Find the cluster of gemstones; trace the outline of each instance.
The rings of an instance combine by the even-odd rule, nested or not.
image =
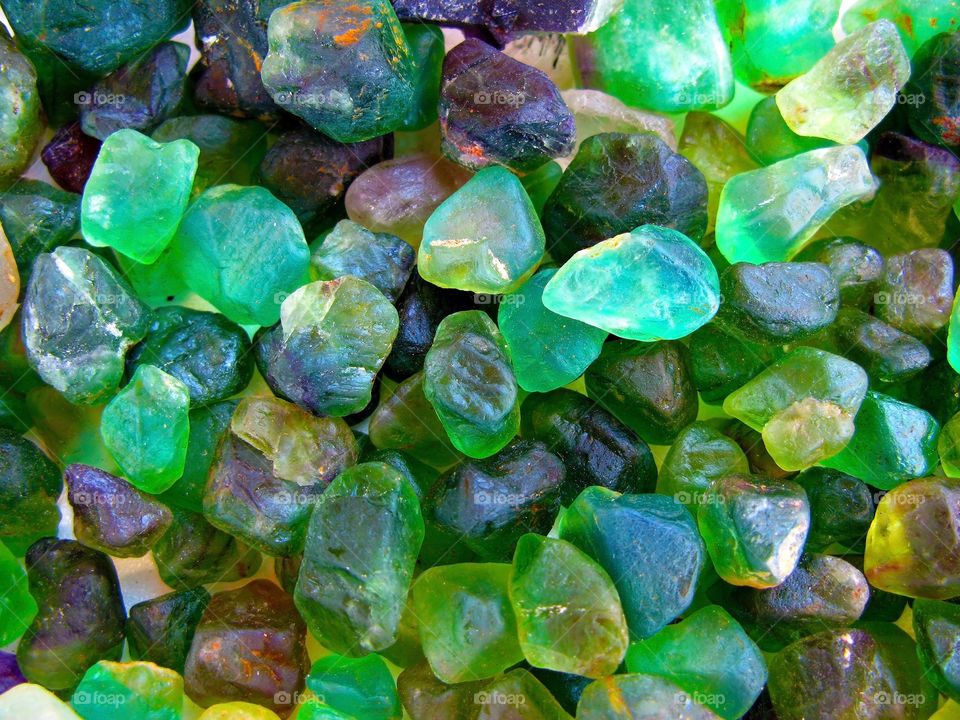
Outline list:
[[[960,720],[960,294],[960,0],[0,0],[0,34],[0,720]]]

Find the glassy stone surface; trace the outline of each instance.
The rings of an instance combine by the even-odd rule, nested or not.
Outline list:
[[[38,606],[30,592],[27,575],[19,560],[4,544],[0,541],[0,591],[4,600],[0,607],[0,640],[4,645],[12,643],[27,631],[38,612]],[[0,692],[5,691],[4,682],[0,682]],[[12,667],[17,668],[14,658]],[[5,666],[11,664],[6,661]]]
[[[33,715],[42,717],[46,720],[76,720],[80,718],[67,703],[63,702],[54,694],[39,684],[29,683],[23,683],[0,695],[0,712],[12,717]]]
[[[860,543],[865,537],[875,511],[874,492],[863,482],[851,475],[827,468],[812,467],[794,477],[795,482],[803,487],[807,495],[811,511],[811,523],[805,550],[822,552],[835,543],[848,546]]]
[[[18,433],[7,429],[0,429],[0,502],[5,509],[4,521],[0,527],[0,540],[18,556],[22,556],[30,544],[40,537],[56,534],[60,519],[60,511],[57,505],[63,486],[60,470],[35,444]]]
[[[126,626],[126,633],[129,651],[132,658],[150,662],[183,673],[186,658],[197,626],[210,600],[210,593],[201,586],[190,589],[162,595],[135,605],[130,608]]]
[[[628,673],[608,677],[591,684],[584,691],[577,708],[577,720],[613,720],[637,718],[653,718],[657,720],[680,717],[686,720],[716,720],[719,716],[705,706],[699,704],[679,686],[662,677],[637,673]]]
[[[101,660],[87,670],[73,694],[71,702],[83,718],[90,720],[123,720],[134,717],[144,720],[175,720],[181,716],[181,710],[184,702],[183,679],[177,672],[148,662],[117,662]]]
[[[850,33],[881,18],[889,20],[896,25],[905,48],[911,56],[915,54],[917,48],[937,33],[952,32],[960,26],[960,14],[954,0],[871,0],[858,0],[842,15],[842,24],[844,31]]]
[[[12,185],[29,166],[43,131],[42,109],[37,87],[37,73],[30,61],[16,48],[5,29],[0,35],[0,59],[5,69],[0,83],[0,188]],[[9,19],[16,20],[9,15],[10,3],[4,3],[3,7]]]
[[[679,502],[694,510],[704,502],[712,481],[731,475],[749,473],[748,459],[736,442],[704,422],[694,422],[679,432],[662,462],[656,488],[658,493],[674,497]]]
[[[80,197],[72,192],[65,192],[45,182],[23,178],[0,196],[0,222],[11,246],[23,284],[28,280],[36,259],[40,254],[54,250],[57,246],[65,244],[78,234],[80,219]]]
[[[70,192],[81,194],[95,162],[101,146],[100,141],[85,134],[77,121],[63,125],[58,129],[51,139],[42,149],[41,158],[51,176],[61,188]]]
[[[385,661],[375,653],[356,659],[334,654],[322,658],[313,663],[306,681],[307,689],[316,694],[328,707],[344,714],[343,716],[368,718],[372,720],[400,720],[402,712],[395,681]],[[309,717],[324,718],[323,713]]]

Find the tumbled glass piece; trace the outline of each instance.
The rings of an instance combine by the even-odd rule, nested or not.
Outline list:
[[[937,33],[954,32],[960,25],[960,9],[956,4],[956,0],[858,0],[843,13],[842,26],[845,32],[850,33],[881,18],[887,19],[896,24],[906,50],[912,56],[920,45]]]
[[[854,415],[831,401],[808,397],[792,404],[769,419],[761,433],[765,448],[779,467],[787,471],[802,470],[837,454],[847,445],[854,433]]]
[[[197,626],[210,599],[210,593],[201,586],[167,594],[138,603],[130,608],[126,628],[126,634],[130,655],[133,659],[147,661],[183,673],[185,661]]]
[[[197,627],[186,662],[184,677],[187,694],[201,706],[244,700],[287,716],[303,688],[309,665],[306,644],[306,628],[290,596],[268,580],[256,579],[234,590],[218,592],[213,595]]]
[[[535,210],[525,190],[515,175],[502,168],[487,168],[478,173],[437,207],[425,224],[418,256],[418,270],[423,279],[440,286],[482,293],[502,293],[515,291],[534,272],[544,252],[545,237]]]
[[[283,298],[308,280],[309,251],[299,222],[293,212],[263,188],[232,185],[218,185],[207,190],[190,205],[172,243],[172,255],[189,287],[234,321],[243,324],[271,325],[278,319]]]
[[[80,716],[76,714],[70,706],[41,685],[32,683],[21,683],[0,695],[0,715],[7,717],[34,717],[46,720],[79,720]]]
[[[934,600],[919,599],[912,603],[913,617],[912,625],[917,642],[917,653],[924,671],[924,676],[942,693],[956,701],[960,698],[960,668],[958,668],[955,648],[960,640],[960,609],[953,603]]]
[[[616,588],[608,575],[595,561],[569,542],[528,533],[518,542],[510,578],[510,600],[516,615],[520,646],[526,658],[533,666],[590,677],[603,677],[615,672],[625,656],[628,640],[627,626]]]
[[[111,247],[136,261],[147,264],[156,261],[175,235],[188,204],[199,157],[199,148],[184,139],[161,145],[133,129],[113,132],[104,142],[85,188],[81,210],[81,226],[84,237],[92,246]]]
[[[30,544],[39,537],[56,534],[61,515],[57,502],[63,488],[63,484],[59,468],[32,442],[18,433],[7,429],[0,429],[0,504],[4,509],[4,518],[0,528],[0,540],[18,556],[22,556]]]
[[[657,481],[656,491],[661,494],[671,496],[684,505],[694,508],[703,503],[712,481],[729,475],[749,473],[748,459],[736,442],[706,423],[694,422],[681,430],[663,459]]]
[[[567,155],[573,147],[576,130],[574,118],[564,103],[559,91],[546,73],[512,58],[479,39],[469,38],[449,51],[444,59],[439,111],[443,151],[451,159],[474,170],[493,164],[504,165],[514,170],[526,172],[534,170],[552,158]]]
[[[176,720],[181,717],[181,710],[184,702],[183,679],[177,672],[148,662],[118,662],[101,660],[87,670],[71,697],[71,703],[85,720],[125,720],[130,717],[142,720]]]
[[[944,250],[933,248],[922,248],[908,252],[888,257],[886,261],[886,270],[878,291],[874,296],[874,311],[878,317],[902,331],[920,339],[928,340],[950,320],[953,299],[954,265],[951,255]]]
[[[124,355],[128,348],[143,338],[148,328],[147,308],[134,296],[129,287],[107,262],[83,248],[63,246],[37,258],[26,293],[23,309],[23,338],[30,364],[46,382],[64,394],[71,402],[89,404],[101,402],[115,392],[123,375]]]
[[[502,448],[517,434],[519,427],[518,389],[506,342],[494,323],[482,311],[463,311],[448,316],[440,323],[432,346],[426,357],[422,391],[436,411],[450,439],[458,450],[471,457],[488,457]]]
[[[423,540],[424,528],[418,499],[412,485],[397,470],[383,463],[365,463],[347,469],[339,475],[316,503],[307,531],[304,556],[294,596],[298,608],[313,635],[332,651],[355,654],[381,650],[393,644],[412,578],[415,563]],[[350,544],[349,550],[344,544],[347,538]]]
[[[411,110],[416,69],[403,30],[388,0],[324,0],[320,3],[297,3],[278,8],[270,17],[268,29],[269,54],[263,59],[262,78],[265,86],[280,107],[302,118],[326,135],[341,142],[356,142],[382,135],[400,127]]]
[[[418,618],[423,651],[435,675],[444,683],[459,683],[493,677],[522,660],[524,656],[518,643],[516,620],[507,590],[512,567],[504,563],[461,563],[430,568],[419,577],[413,587],[413,610]]]
[[[396,302],[410,277],[417,255],[410,246],[400,238],[388,233],[375,233],[350,220],[344,220],[339,222],[312,252],[311,264],[318,280],[333,280],[346,275],[351,275],[366,281],[378,289],[392,302]]]
[[[0,186],[5,188],[14,183],[29,166],[43,131],[42,109],[37,87],[37,74],[32,64],[16,47],[4,28],[0,35],[0,61],[4,69],[0,85]],[[4,3],[4,10],[9,10],[10,3]],[[16,21],[16,17],[11,18],[8,13],[7,18]]]
[[[607,92],[631,106],[665,112],[681,112],[716,109],[729,103],[733,97],[734,81],[730,55],[719,28],[715,8],[710,0],[697,0],[683,4],[667,3],[648,4],[642,0],[626,0],[623,9],[597,31],[574,41],[575,63],[583,86]]]
[[[409,111],[400,128],[405,131],[415,131],[422,130],[430,126],[437,120],[443,61],[445,53],[445,40],[440,28],[432,25],[417,23],[404,23],[402,27],[415,69],[412,79],[414,97]]]
[[[715,315],[720,304],[718,275],[707,255],[690,239],[678,231],[652,225],[646,225],[633,231],[599,243],[591,248],[579,252],[566,262],[547,284],[543,294],[543,302],[547,309],[600,328],[620,337],[646,341],[683,338],[704,325]]]
[[[955,511],[960,497],[960,483],[955,479],[933,477],[905,482],[885,494],[879,504],[868,534],[864,564],[865,574],[873,587],[910,597],[934,599],[949,599],[960,595],[960,522]]]
[[[16,640],[27,631],[38,611],[38,606],[30,592],[26,573],[20,562],[4,544],[0,541],[0,596],[3,600],[0,604],[0,644],[7,645]]]
[[[347,716],[375,720],[400,720],[402,713],[395,682],[385,661],[378,655],[372,654],[359,658],[330,654],[314,662],[306,679],[306,687],[326,704]],[[298,718],[305,713],[301,708]],[[306,717],[314,717],[308,713]]]
[[[671,498],[650,494],[620,494],[598,486],[585,489],[558,520],[558,537],[574,544],[599,563],[613,580],[619,594],[632,639],[650,637],[690,607],[705,557],[705,549],[693,517],[685,507]]]
[[[840,208],[870,195],[877,187],[862,149],[854,146],[840,146],[809,151],[766,167],[737,175],[726,184],[721,195],[716,225],[716,245],[728,262],[749,262],[756,263],[790,260]]]
[[[719,716],[671,681],[662,677],[637,673],[625,673],[611,676],[592,683],[584,691],[577,708],[577,720],[633,720],[638,717],[650,720],[672,720],[679,717],[685,720],[718,720]]]
[[[76,538],[85,545],[115,557],[139,557],[145,555],[170,526],[172,519],[171,511],[160,502],[125,480],[97,468],[73,463],[65,471],[69,502],[73,510],[73,528]]]
[[[189,431],[189,390],[181,381],[151,365],[139,366],[132,379],[105,408],[101,420],[101,435],[105,445],[131,483],[143,491],[155,494],[167,489],[183,474]]]
[[[69,691],[79,682],[84,672],[99,660],[119,660],[123,648],[125,613],[117,573],[109,557],[71,540],[59,540],[48,537],[35,542],[27,552],[26,564],[31,594],[37,603],[38,613],[16,649],[19,668],[28,679],[55,691]]]
[[[389,353],[398,330],[399,322],[397,311],[382,293],[370,283],[352,276],[347,276],[329,281],[317,281],[303,286],[284,299],[280,311],[280,324],[259,334],[255,348],[257,364],[266,382],[276,394],[290,400],[312,412],[343,417],[362,410],[370,403],[375,377]]]
[[[61,126],[42,150],[41,159],[51,176],[59,186],[70,192],[81,194],[90,175],[101,145],[100,141],[83,133],[78,120]]]

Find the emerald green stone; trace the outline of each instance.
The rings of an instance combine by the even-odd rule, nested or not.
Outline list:
[[[40,96],[37,89],[37,73],[32,64],[17,48],[4,27],[0,33],[0,63],[4,71],[0,79],[0,187],[6,188],[14,184],[31,163],[44,128]]]
[[[403,23],[402,28],[416,73],[411,78],[414,87],[411,107],[399,129],[406,131],[414,131],[421,130],[429,126],[437,119],[443,63],[445,52],[444,35],[438,26],[419,23]]]
[[[13,718],[22,717],[34,717],[46,720],[79,720],[80,718],[69,705],[41,685],[32,683],[22,683],[0,694],[0,716]]]
[[[101,435],[105,445],[131,483],[146,493],[159,493],[167,489],[183,474],[189,433],[189,391],[181,381],[151,365],[141,365],[131,380],[104,409],[101,421]]]
[[[515,292],[501,299],[498,311],[498,324],[510,351],[518,384],[528,392],[546,392],[566,385],[577,379],[599,355],[608,334],[603,330],[557,314],[547,309],[542,302],[543,289],[558,270],[549,267],[540,271]]]
[[[679,623],[668,626],[652,637],[631,644],[626,662],[628,672],[660,677],[675,683],[698,702],[707,706],[726,720],[737,720],[748,711],[764,687],[767,677],[766,665],[761,652],[736,621],[720,606],[710,605],[695,612]]]
[[[681,503],[694,509],[703,502],[711,482],[728,475],[749,473],[748,459],[737,443],[708,424],[701,422],[694,422],[682,430],[677,436],[663,460],[658,477],[656,491],[661,494],[671,496]]]
[[[910,56],[924,43],[936,34],[956,31],[960,25],[960,9],[955,0],[858,0],[843,13],[842,24],[844,32],[851,33],[879,19],[889,20],[896,25],[905,48]]]
[[[299,709],[296,716],[298,720],[354,720],[354,716],[345,714],[334,708],[314,698],[309,698]],[[361,717],[374,717],[365,715]]]
[[[361,658],[354,658],[338,655],[328,655],[314,662],[306,679],[306,687],[327,705],[343,713],[343,717],[360,718],[367,720],[400,720],[402,711],[394,679],[385,661],[375,653]],[[302,708],[298,717],[304,716]]]
[[[721,195],[716,225],[716,241],[718,249],[729,262],[748,262],[757,263],[788,260],[802,248],[839,208],[871,195],[877,186],[863,152],[859,147],[841,146],[808,151],[761,169],[739,174],[727,183]]]
[[[541,260],[545,247],[545,236],[535,209],[520,181],[513,173],[501,167],[490,167],[482,170],[437,207],[424,226],[418,257],[418,269],[424,279],[438,286],[472,291],[478,293],[505,293],[517,290],[534,271]]]
[[[240,324],[272,325],[279,318],[281,301],[308,280],[309,252],[301,226],[294,213],[264,188],[220,185],[206,190],[187,209],[172,245],[172,254],[187,285],[231,319]]]
[[[786,124],[777,104],[775,96],[768,96],[756,104],[750,114],[746,134],[746,145],[749,152],[762,165],[770,165],[809,151],[835,146],[834,142],[821,138],[798,135]]]
[[[730,55],[719,26],[714,4],[708,0],[694,0],[682,4],[670,3],[649,4],[641,0],[626,0],[622,9],[597,31],[574,41],[574,61],[581,81],[578,85],[607,92],[631,106],[664,112],[681,112],[716,109],[729,103],[733,97],[734,81]]]
[[[173,238],[189,201],[200,151],[192,142],[182,140],[161,144],[132,129],[124,129],[111,134],[104,142],[84,190],[81,211],[81,228],[86,242],[98,247],[111,247],[139,263],[150,264],[157,259]]]
[[[745,341],[720,329],[716,323],[711,323],[689,336],[688,344],[694,384],[703,402],[713,405],[721,405],[727,396],[752,379],[784,354],[781,346],[771,346]]]
[[[139,263],[119,253],[113,253],[113,259],[122,277],[128,281],[140,299],[151,307],[156,308],[174,300],[184,301],[192,294],[178,271],[177,262],[172,252],[172,247],[168,246],[156,261],[149,265]]]
[[[630,673],[611,676],[592,683],[586,687],[577,707],[577,720],[633,720],[641,718],[645,720],[718,720],[719,716],[698,702],[698,698],[687,693],[678,685],[662,677],[637,673]]]
[[[917,652],[926,677],[942,693],[955,701],[960,701],[960,658],[957,653],[960,642],[960,607],[953,603],[934,600],[918,599],[913,604],[913,628],[917,643]]]
[[[0,644],[7,645],[19,638],[27,630],[37,613],[37,604],[29,591],[27,576],[22,564],[5,545],[0,541],[0,601]]]
[[[704,325],[715,315],[720,304],[718,273],[705,253],[691,240],[680,232],[658,226],[646,225],[578,252],[550,279],[543,293],[543,304],[551,311],[600,328],[620,337],[646,341],[683,338]]]
[[[383,463],[364,463],[342,471],[316,503],[307,531],[304,555],[294,599],[312,634],[326,647],[336,652],[355,655],[388,648],[396,640],[398,626],[413,575],[414,566],[423,540],[424,528],[418,499],[412,486],[397,470]]]
[[[960,299],[955,299],[951,312],[948,328],[947,341],[947,358],[950,365],[954,370],[960,372]]]
[[[910,62],[894,24],[887,20],[878,20],[858,30],[838,43],[804,74],[792,81],[776,94],[777,104],[787,125],[799,135],[825,138],[843,144],[853,144],[864,138],[895,106],[898,91],[906,84],[910,75]]]
[[[435,410],[451,441],[458,450],[471,457],[478,458],[488,457],[503,448],[519,431],[520,416],[517,385],[506,342],[492,320],[481,311],[472,310],[455,313],[444,318],[437,330],[433,344],[425,359],[423,392]]]
[[[947,476],[953,478],[960,478],[960,412],[942,426],[938,441],[938,452],[942,469]]]
[[[511,603],[515,612],[520,645],[527,660],[532,666],[594,678],[604,677],[616,672],[627,651],[628,631],[618,593],[610,577],[594,560],[569,542],[529,533],[520,538],[515,552],[509,586]]]
[[[517,638],[517,624],[508,593],[511,565],[498,563],[461,563],[430,568],[419,577],[413,587],[413,611],[418,618],[423,651],[436,677],[446,683],[458,683],[491,678],[522,660],[524,656]]]
[[[30,363],[44,381],[62,393],[71,402],[85,404],[102,402],[116,391],[124,372],[124,356],[127,350],[146,335],[149,322],[146,308],[133,294],[129,287],[108,263],[82,247],[62,246],[37,258],[23,304],[23,340]]]
[[[839,453],[823,461],[824,465],[852,475],[878,488],[890,490],[906,480],[931,474],[937,464],[937,440],[940,429],[936,420],[928,413],[920,408],[874,391],[869,391],[854,419],[856,430],[846,447]]]
[[[771,480],[739,475],[730,475],[713,481],[698,511],[698,525],[717,573],[728,584],[761,588],[778,586],[794,571],[800,558],[810,525],[810,508],[804,489],[795,483],[783,480]]]
[[[73,694],[70,702],[84,720],[126,720],[133,718],[140,720],[179,720],[184,699],[183,678],[175,671],[147,662],[122,662],[100,661],[88,669]]]

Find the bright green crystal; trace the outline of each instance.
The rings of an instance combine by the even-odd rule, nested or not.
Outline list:
[[[490,167],[480,171],[436,209],[425,224],[418,259],[418,269],[424,279],[436,285],[481,293],[503,293],[515,291],[535,270],[544,252],[545,236],[535,209],[522,185],[515,175],[502,167]]]
[[[523,389],[532,392],[545,392],[564,386],[576,380],[599,355],[607,335],[605,331],[570,318],[559,315],[547,309],[542,302],[543,291],[548,282],[558,271],[554,267],[540,270],[517,291],[501,299],[498,312],[498,325],[509,347],[518,383]]]
[[[716,227],[716,241],[718,249],[729,262],[746,262],[757,263],[789,260],[810,240],[821,226],[840,208],[870,195],[877,187],[864,153],[858,146],[840,146],[809,151],[763,168],[736,176],[729,181],[721,194]]]
[[[181,381],[151,365],[141,365],[130,381],[105,408],[101,420],[101,435],[105,445],[131,483],[147,493],[159,493],[169,488],[183,474],[189,433],[189,391]]]
[[[21,564],[4,543],[0,542],[0,645],[7,645],[17,639],[27,630],[37,613],[37,604],[29,591],[26,572]]]
[[[14,183],[29,166],[43,132],[42,111],[40,97],[37,91],[37,74],[29,59],[19,52],[4,28],[0,32],[0,65],[3,69],[0,79],[0,187],[5,188]]]
[[[881,18],[889,20],[897,25],[903,43],[910,56],[925,42],[938,33],[953,33],[960,27],[960,3],[956,0],[857,0],[842,16],[842,25],[845,32],[851,33]]]
[[[73,694],[71,702],[81,716],[87,720],[179,720],[184,699],[183,678],[175,671],[147,662],[122,662],[100,661],[88,669]]]
[[[746,146],[752,156],[763,165],[769,165],[809,151],[834,146],[833,142],[822,138],[801,136],[792,131],[785,121],[777,105],[775,96],[768,96],[756,104],[750,114],[746,134]]]
[[[777,92],[777,103],[788,126],[799,135],[825,138],[843,144],[853,144],[864,138],[887,114],[895,105],[898,92],[910,77],[910,61],[899,37],[896,26],[888,20],[878,20],[843,39],[808,71]]]
[[[423,389],[455,447],[470,457],[485,458],[502,449],[518,432],[520,419],[517,384],[505,340],[491,319],[481,311],[472,310],[455,313],[444,318],[437,330],[433,344],[425,358]]]
[[[419,577],[413,587],[413,611],[419,621],[423,651],[435,675],[443,682],[456,683],[491,678],[522,660],[524,656],[517,639],[517,624],[507,591],[512,566],[499,563],[463,563],[430,568]]]
[[[581,86],[604,91],[631,106],[665,112],[681,112],[716,109],[725,105],[733,98],[734,84],[730,55],[721,33],[713,3],[709,0],[691,0],[682,3],[664,2],[650,3],[643,0],[626,0],[622,9],[597,31],[574,41],[574,56]]]
[[[943,472],[949,477],[960,478],[960,412],[943,425],[938,440],[938,452]]]
[[[98,247],[111,247],[135,261],[146,264],[155,262],[175,235],[188,203],[197,169],[200,149],[187,139],[161,144],[132,129],[124,129],[111,134],[104,143],[85,187],[81,208],[81,227],[86,242]]]
[[[609,575],[594,560],[569,542],[529,533],[523,536],[517,544],[510,581],[510,597],[516,616],[520,645],[527,660],[532,666],[595,678],[615,673],[626,653],[628,638],[627,626],[617,591]]]
[[[550,280],[543,293],[543,304],[551,311],[589,324],[624,338],[647,341],[684,338],[707,323],[716,313],[720,304],[718,275],[707,255],[689,238],[676,230],[650,225],[646,225],[576,253]]]
[[[333,654],[324,657],[313,663],[306,681],[307,689],[323,699],[323,703],[352,717],[368,720],[400,720],[402,713],[395,682],[386,663],[380,656],[373,654],[360,658],[353,658]]]
[[[172,245],[172,254],[188,286],[235,322],[243,324],[271,325],[279,319],[281,303],[286,296],[308,280],[309,252],[300,223],[294,213],[264,188],[221,185],[206,190],[188,208]]]

